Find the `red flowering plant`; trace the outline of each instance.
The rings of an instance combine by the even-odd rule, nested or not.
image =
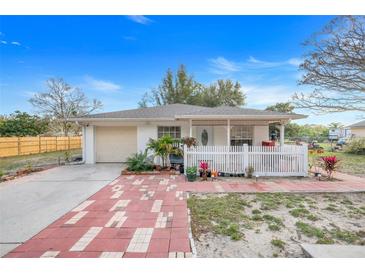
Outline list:
[[[199,164],[200,171],[202,174],[203,180],[207,180],[208,167],[208,163],[203,161]]]
[[[336,156],[323,156],[325,157],[321,157],[322,163],[324,169],[327,173],[329,179],[331,179],[334,171],[338,168],[338,165],[339,161]]]

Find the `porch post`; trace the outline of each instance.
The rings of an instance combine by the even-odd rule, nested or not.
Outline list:
[[[227,123],[227,146],[230,146],[230,121],[228,118]]]
[[[192,119],[189,119],[189,137],[192,137]]]
[[[283,146],[284,145],[285,129],[285,125],[286,124],[282,123],[280,125],[280,146]]]

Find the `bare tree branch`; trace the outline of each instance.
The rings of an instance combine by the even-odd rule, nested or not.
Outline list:
[[[316,33],[303,44],[309,49],[308,53],[304,56],[304,62],[300,65],[300,69],[305,73],[299,83],[303,85],[307,85],[315,87],[314,91],[309,94],[297,93],[293,96],[295,107],[311,109],[320,113],[352,111],[365,111],[365,16],[339,16],[328,23],[321,32]]]
[[[91,103],[79,88],[73,88],[62,79],[51,78],[47,80],[46,84],[47,86],[47,91],[43,92],[37,93],[29,100],[32,105],[37,108],[39,113],[54,120],[58,120],[61,125],[64,136],[67,136],[72,125],[72,124],[68,119],[75,116],[81,116],[86,115],[102,107],[101,101],[94,99]]]

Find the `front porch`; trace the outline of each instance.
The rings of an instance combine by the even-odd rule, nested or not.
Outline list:
[[[284,144],[285,128],[287,121],[275,120],[239,120],[235,119],[215,120],[197,120],[189,119],[189,128],[188,126],[189,137],[195,137],[198,141],[199,145],[206,146],[241,146],[245,144],[252,146],[261,146],[263,141],[267,141],[271,140],[271,134],[269,130],[269,125],[274,123],[278,125],[280,140],[279,138],[279,143],[282,147]]]
[[[306,177],[308,174],[308,151],[307,146],[286,145],[282,146],[250,146],[246,144],[240,146],[208,146],[184,147],[184,163],[185,169],[191,167],[199,167],[200,163],[204,162],[208,163],[208,168],[218,172],[227,176],[240,176],[247,175],[247,170],[251,169],[254,176],[301,176]]]
[[[288,121],[280,120],[244,120],[240,119],[208,120],[189,119],[189,136],[197,139],[198,143],[197,147],[184,148],[184,166],[187,167],[199,166],[200,162],[207,162],[210,169],[221,173],[240,176],[246,174],[248,168],[254,169],[254,176],[307,176],[308,159],[306,146],[284,145],[285,125]],[[263,146],[263,143],[271,140],[269,125],[274,124],[280,129],[280,140],[276,146]]]

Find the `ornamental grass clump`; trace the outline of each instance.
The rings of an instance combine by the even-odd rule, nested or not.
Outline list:
[[[336,156],[323,156],[325,157],[321,157],[322,164],[324,169],[327,173],[328,178],[331,179],[333,175],[333,173],[338,167],[339,160],[338,160]]]

